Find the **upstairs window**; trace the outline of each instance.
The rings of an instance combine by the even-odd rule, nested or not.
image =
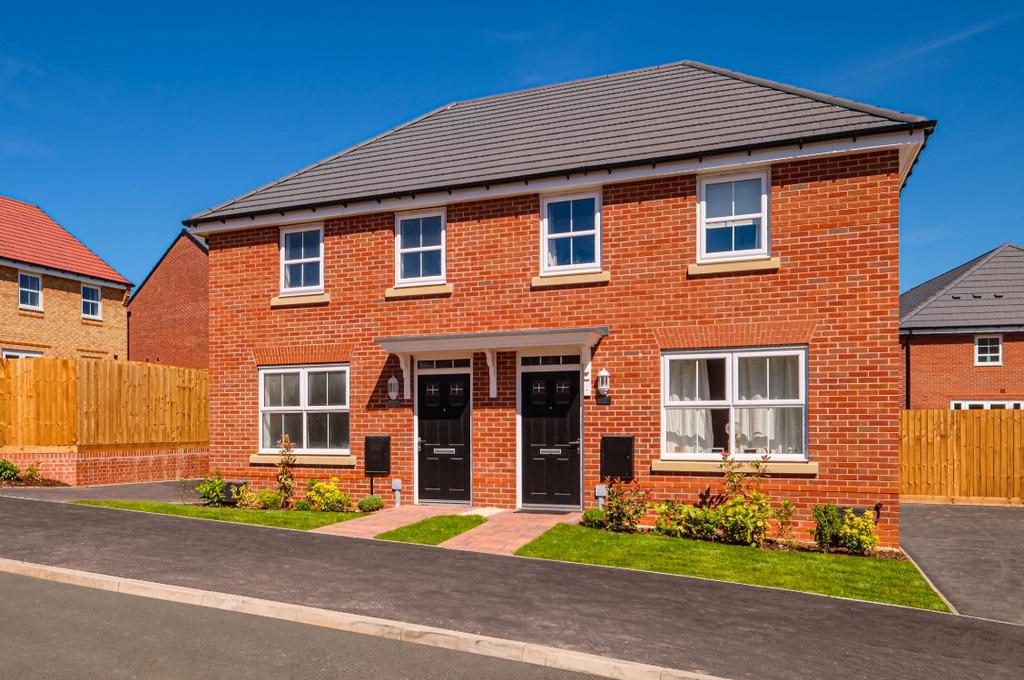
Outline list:
[[[541,233],[541,274],[600,272],[601,268],[601,218],[599,193],[588,193],[579,195],[553,197],[543,201]]]
[[[710,261],[766,257],[769,253],[767,172],[737,175],[706,177],[699,181],[698,231],[699,261]]]
[[[989,336],[975,336],[975,366],[998,366],[1002,365],[1002,338],[999,334]]]
[[[281,230],[280,245],[281,270],[280,275],[280,286],[282,294],[309,294],[323,292],[323,230],[321,226],[311,228],[306,226]]]
[[[19,308],[28,309],[38,311],[42,311],[42,293],[41,276],[34,274],[19,272],[18,278],[19,290]]]
[[[446,245],[445,211],[427,211],[429,212],[408,213],[397,215],[395,235],[396,251],[396,286],[402,286],[438,284],[445,283],[446,277],[445,249]]]
[[[84,285],[81,288],[82,310],[82,317],[87,319],[98,320],[102,320],[101,297],[101,291],[99,287]]]

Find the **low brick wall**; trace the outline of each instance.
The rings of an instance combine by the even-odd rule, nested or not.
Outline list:
[[[35,464],[40,468],[42,476],[60,481],[73,486],[80,486],[176,480],[183,477],[194,478],[205,476],[209,469],[209,456],[207,448],[173,448],[146,450],[120,449],[88,451],[66,450],[61,451],[24,453],[0,453],[0,457],[8,459],[23,469]]]

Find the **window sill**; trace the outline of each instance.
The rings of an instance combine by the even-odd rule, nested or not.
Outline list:
[[[578,285],[608,283],[610,280],[610,272],[593,272],[591,273],[563,274],[554,274],[533,277],[531,281],[531,288],[535,289],[552,287]]]
[[[84,316],[81,321],[82,325],[91,326],[102,326],[103,324],[101,319],[84,318]]]
[[[698,276],[718,274],[759,272],[770,272],[779,270],[781,266],[781,261],[779,257],[739,261],[729,261],[713,263],[697,263],[688,265],[687,272],[688,276]]]
[[[404,298],[428,296],[451,295],[454,289],[453,284],[439,284],[388,288],[385,292],[385,299],[399,299]]]
[[[38,315],[43,314],[44,310],[41,308],[19,306],[18,311],[26,313],[30,315]]]
[[[295,454],[296,465],[305,466],[348,467],[354,467],[357,461],[355,455],[339,455]],[[280,460],[280,454],[254,454],[249,457],[249,464],[261,464],[276,465]]]
[[[272,298],[270,304],[271,308],[278,308],[298,306],[317,305],[330,303],[330,293],[320,293],[322,294],[278,296]]]
[[[717,461],[689,460],[671,460],[657,459],[651,462],[651,472],[682,472],[712,474],[721,474],[721,463]],[[794,462],[770,462],[764,463],[764,469],[768,474],[802,476],[816,476],[818,472],[818,463],[814,461]],[[750,465],[742,465],[740,469],[749,473]]]

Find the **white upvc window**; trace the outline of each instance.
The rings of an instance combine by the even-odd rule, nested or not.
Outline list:
[[[769,210],[769,174],[766,170],[746,173],[725,175],[711,175],[699,178],[698,221],[698,262],[733,260],[754,259],[768,256],[770,251]]]
[[[345,365],[317,365],[261,368],[259,373],[260,405],[260,453],[276,453],[283,435],[288,434],[298,452],[346,455],[350,449],[349,398],[349,368]]]
[[[1002,335],[979,335],[975,337],[975,355],[974,366],[1001,366],[1003,362],[1002,357]]]
[[[541,275],[601,272],[601,192],[587,192],[577,194],[553,196],[543,198],[541,208],[541,244],[540,248],[541,266]]]
[[[733,458],[743,460],[759,459],[766,455],[777,461],[798,461],[806,459],[806,350],[798,348],[729,351],[665,353],[662,359],[662,459],[719,460],[727,453]]]
[[[81,287],[81,312],[83,318],[93,320],[102,320],[101,288],[83,284]]]
[[[17,359],[38,358],[43,356],[42,351],[4,348],[0,353],[0,358],[7,359]]]
[[[446,211],[442,209],[430,210],[396,214],[395,231],[395,283],[398,287],[419,285],[442,284],[446,282]]]
[[[323,225],[303,225],[294,227],[280,229],[280,290],[282,295],[297,295],[321,293],[324,289],[324,262]]]
[[[1020,401],[986,400],[982,400],[960,401],[956,400],[951,402],[951,410],[1000,410],[1004,409],[1013,410],[1021,410],[1024,406],[1024,402]]]
[[[39,311],[43,311],[42,290],[42,280],[40,275],[26,272],[19,272],[18,276],[19,298],[19,308]]]

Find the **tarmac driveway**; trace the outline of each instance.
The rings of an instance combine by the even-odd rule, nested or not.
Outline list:
[[[28,499],[67,502],[79,500],[134,500],[178,503],[183,501],[181,481],[165,481],[141,483],[78,487],[0,487],[0,496]],[[197,502],[200,497],[190,492],[202,480],[184,480],[184,502]]]
[[[901,544],[961,614],[1024,624],[1024,507],[1005,507],[906,504],[901,506]]]

